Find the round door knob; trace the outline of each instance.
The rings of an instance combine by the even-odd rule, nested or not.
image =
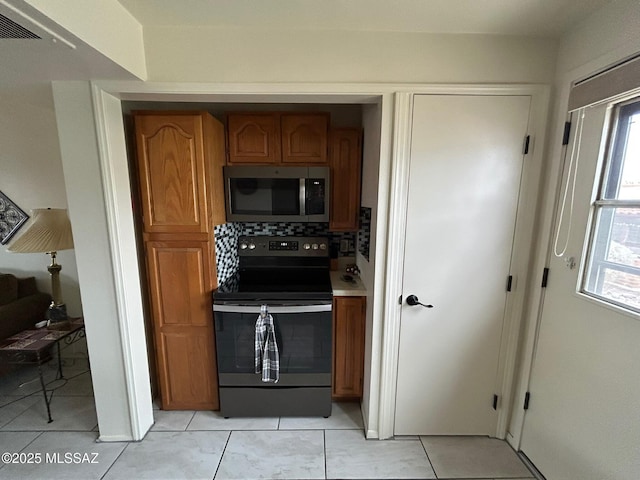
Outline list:
[[[421,305],[422,306],[426,308],[433,308],[433,305],[429,304],[424,305],[426,304],[421,303],[416,295],[408,295],[406,299],[406,303],[411,306]]]

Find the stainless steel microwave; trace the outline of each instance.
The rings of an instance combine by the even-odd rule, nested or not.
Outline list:
[[[225,166],[224,172],[227,221],[236,222],[329,222],[329,211],[330,173],[328,167],[268,166]]]

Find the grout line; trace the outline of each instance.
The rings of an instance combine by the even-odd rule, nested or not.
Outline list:
[[[328,476],[327,471],[327,461],[326,442],[326,430],[323,430],[323,448],[324,464],[325,480]]]
[[[213,476],[211,480],[214,480],[217,475],[218,471],[223,460],[224,456],[226,452],[226,449],[230,440],[231,435],[234,431],[232,429],[228,434],[227,439],[224,446],[217,466]]]
[[[425,445],[424,444],[420,435],[418,435],[418,439],[423,448],[424,451],[427,459],[435,476],[436,480],[437,479],[439,478],[433,465],[432,461],[431,461]]]
[[[189,431],[188,429],[192,422],[195,417],[196,412],[195,409],[192,413],[192,415],[184,429],[184,431]]]
[[[105,478],[108,474],[111,469],[124,453],[128,448],[131,443],[132,442],[128,442],[124,447],[111,464],[100,478],[101,480]]]

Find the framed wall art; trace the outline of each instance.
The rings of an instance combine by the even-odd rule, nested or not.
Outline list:
[[[10,239],[21,227],[29,217],[26,213],[22,210],[10,199],[6,195],[0,191],[0,244],[5,245]]]

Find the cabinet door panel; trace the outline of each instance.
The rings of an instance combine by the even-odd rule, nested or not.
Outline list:
[[[173,325],[205,325],[210,303],[203,294],[211,290],[211,273],[204,270],[209,268],[208,248],[209,242],[196,242],[174,241],[172,242],[148,242],[147,246],[150,275],[150,286],[152,290],[152,296],[156,305],[156,319],[158,326]]]
[[[328,126],[329,119],[327,114],[318,114],[282,114],[281,120],[282,140],[282,163],[327,164]]]
[[[146,232],[207,232],[207,214],[204,178],[204,157],[202,145],[202,123],[200,115],[137,115],[135,119],[140,185],[144,226]]]
[[[212,262],[215,257],[212,241],[180,241],[146,241],[148,277],[156,347],[158,352],[157,361],[162,397],[162,409],[189,409],[218,408],[217,387],[217,370],[215,360],[215,349],[211,293],[215,283],[215,268]]]
[[[166,332],[161,334],[160,348],[162,355],[166,360],[166,368],[161,370],[163,390],[162,408],[166,410],[185,409],[218,409],[217,392],[217,383],[215,373],[215,359],[211,346],[213,335],[212,330],[206,328],[198,332]],[[213,369],[214,375],[210,374]]]
[[[359,219],[361,184],[361,129],[336,129],[331,132],[330,141],[331,190],[330,225],[330,230],[337,231],[354,231],[359,229]]]
[[[229,163],[275,163],[280,161],[280,136],[278,115],[271,113],[263,114],[229,114],[228,119]]]
[[[365,297],[334,297],[334,359],[333,398],[360,398],[362,394],[362,388],[364,361],[365,315]]]

